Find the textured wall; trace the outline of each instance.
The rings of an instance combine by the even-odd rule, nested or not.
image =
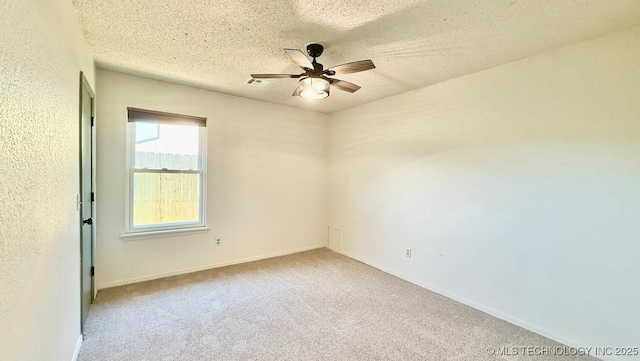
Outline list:
[[[3,0],[0,14],[0,268],[0,360],[22,361],[71,360],[80,333],[79,324],[80,309],[79,294],[79,230],[76,196],[78,192],[78,125],[79,71],[84,70],[93,83],[93,66],[84,46],[70,2],[26,0]]]
[[[324,245],[326,238],[326,115],[222,94],[114,72],[99,70],[97,79],[100,101],[97,116],[98,149],[97,240],[96,280],[99,288],[247,259]],[[207,224],[211,229],[206,233],[125,241],[119,237],[126,231],[125,209],[126,205],[126,106],[206,117],[208,138],[207,211]],[[222,246],[215,246],[215,238],[222,238]]]
[[[343,228],[343,250],[348,254],[554,338],[579,346],[637,346],[640,329],[640,291],[637,284],[640,274],[640,120],[640,27],[635,29],[572,46],[333,114],[330,129],[330,225]],[[404,257],[405,248],[412,248],[412,259]]]

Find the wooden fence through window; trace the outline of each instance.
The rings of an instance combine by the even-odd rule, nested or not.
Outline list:
[[[134,173],[133,186],[133,220],[134,226],[140,226],[171,223],[198,222],[200,217],[200,174],[144,172],[144,169],[167,169],[194,170],[197,166],[197,156],[192,155],[167,154],[144,152],[137,152],[136,157],[136,168],[140,170]]]

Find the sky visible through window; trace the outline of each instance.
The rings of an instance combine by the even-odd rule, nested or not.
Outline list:
[[[162,124],[136,123],[136,140],[140,139],[137,136],[139,131],[146,137],[153,137],[154,131],[148,125],[158,126],[157,139],[146,141],[140,143],[136,142],[135,149],[136,152],[149,152],[170,154],[193,155],[198,155],[199,149],[199,127],[195,126],[172,125]]]

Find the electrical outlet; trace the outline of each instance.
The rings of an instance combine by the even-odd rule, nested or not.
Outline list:
[[[405,251],[405,255],[407,258],[411,258],[412,256],[412,250],[409,248],[408,247]]]
[[[215,244],[216,246],[220,246],[221,244],[221,239],[217,238],[219,239],[216,239]]]

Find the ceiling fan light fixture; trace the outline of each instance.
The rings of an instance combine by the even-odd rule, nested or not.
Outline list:
[[[313,77],[308,77],[300,80],[299,82],[301,89],[299,95],[304,98],[309,99],[320,99],[325,98],[329,96],[330,86],[329,81],[323,78]]]

